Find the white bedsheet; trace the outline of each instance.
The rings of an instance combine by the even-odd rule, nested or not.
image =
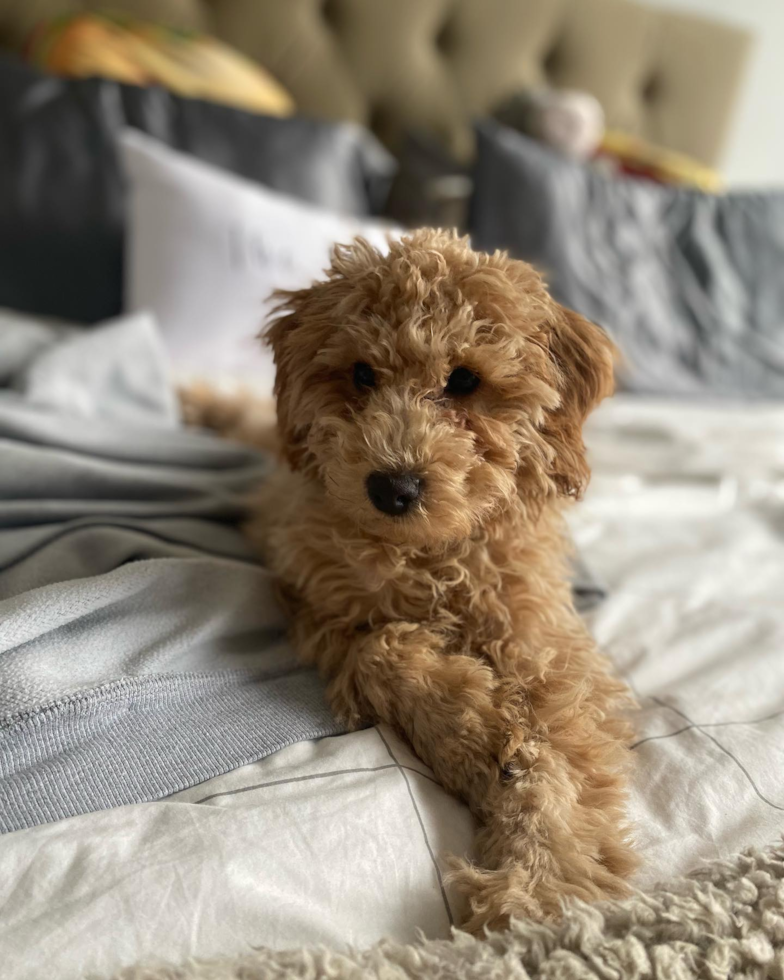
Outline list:
[[[578,546],[609,589],[609,598],[590,617],[596,637],[638,693],[636,768],[630,806],[644,863],[639,884],[688,870],[697,860],[772,841],[784,827],[784,407],[713,407],[616,399],[598,411],[588,430],[595,478],[586,500],[570,516]],[[469,848],[472,829],[468,813],[433,782],[428,772],[389,731],[371,731],[299,745],[158,803],[127,807],[10,834],[0,840],[0,958],[4,980],[56,975],[62,980],[111,971],[142,956],[211,955],[264,944],[279,947],[314,942],[367,945],[384,935],[410,941],[419,927],[429,936],[445,936],[460,907],[440,882],[440,856]]]

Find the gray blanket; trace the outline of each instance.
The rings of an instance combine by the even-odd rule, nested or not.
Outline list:
[[[0,831],[9,831],[110,806],[156,799],[266,755],[291,742],[340,732],[324,704],[322,688],[313,672],[298,667],[283,637],[284,623],[271,595],[269,574],[253,559],[238,529],[247,493],[264,477],[269,463],[257,454],[203,434],[181,429],[154,324],[145,316],[136,316],[86,332],[5,315],[0,315]]]

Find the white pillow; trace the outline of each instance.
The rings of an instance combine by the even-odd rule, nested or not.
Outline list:
[[[270,310],[269,296],[275,288],[302,288],[320,276],[328,264],[332,245],[361,235],[382,249],[387,249],[387,235],[396,231],[391,225],[340,215],[283,195],[179,153],[131,129],[122,135],[121,141],[130,188],[129,223],[125,273],[125,301],[128,311],[148,310],[156,315],[175,375],[181,378],[200,377],[215,381],[240,380],[262,396],[271,395],[274,373],[271,354],[256,338]]]

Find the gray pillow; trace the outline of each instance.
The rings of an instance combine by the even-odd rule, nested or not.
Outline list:
[[[122,308],[122,279],[126,197],[116,144],[117,135],[128,126],[141,130],[176,149],[297,198],[348,214],[365,215],[382,209],[395,168],[394,161],[370,133],[357,126],[302,118],[271,118],[204,101],[183,98],[156,87],[122,85],[106,79],[62,79],[0,57],[0,306],[87,324],[119,315]]]
[[[478,125],[478,152],[470,224],[474,246],[484,250],[503,248],[541,268],[556,298],[606,328],[621,349],[620,385],[640,393],[784,398],[784,192],[709,194],[632,178],[610,176],[558,154],[508,128],[488,120]]]

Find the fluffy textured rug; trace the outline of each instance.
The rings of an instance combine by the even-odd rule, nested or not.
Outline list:
[[[122,972],[114,980],[340,980],[535,980],[725,980],[784,979],[784,844],[765,851],[751,850],[732,860],[705,865],[690,876],[623,900],[591,906],[579,903],[569,905],[561,922],[550,926],[518,921],[509,931],[480,941],[458,932],[452,941],[425,941],[411,946],[383,941],[369,950],[339,952],[318,947],[284,951],[262,949],[229,958],[183,964],[137,966]]]

